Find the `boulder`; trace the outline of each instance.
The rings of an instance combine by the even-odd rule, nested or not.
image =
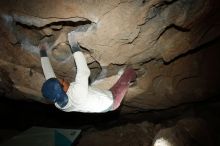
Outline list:
[[[47,41],[50,46],[48,53],[57,77],[62,78],[70,82],[74,81],[76,69],[69,47],[66,34],[73,30],[76,38],[85,54],[92,73],[91,78],[91,82],[95,82],[99,79],[99,86],[107,90],[117,81],[117,72],[127,66],[131,66],[137,71],[138,77],[136,84],[130,88],[124,102],[130,106],[149,110],[166,108],[189,102],[198,101],[214,96],[219,95],[219,75],[220,71],[218,63],[219,61],[219,25],[218,21],[220,16],[218,12],[219,2],[215,0],[151,0],[147,1],[143,0],[93,0],[89,1],[85,0],[76,0],[72,1],[60,0],[55,0],[52,2],[48,0],[9,0],[0,2],[0,13],[1,17],[0,22],[1,26],[0,31],[1,35],[0,40],[0,68],[1,73],[7,72],[7,80],[10,82],[1,82],[6,85],[22,94],[27,98],[42,102],[46,102],[39,91],[44,81],[44,78],[40,63],[39,51],[37,47],[40,42]],[[13,94],[3,94],[9,97],[17,97],[17,93]],[[5,88],[1,85],[1,90],[6,92]]]

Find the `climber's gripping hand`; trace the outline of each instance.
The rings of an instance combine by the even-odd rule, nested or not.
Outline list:
[[[82,51],[80,49],[80,47],[78,43],[75,39],[75,35],[73,30],[72,32],[68,33],[68,43],[69,41],[71,51],[73,54],[78,51]]]
[[[47,43],[42,43],[41,45],[40,43],[38,47],[40,51],[40,56],[43,57],[47,57],[48,55],[47,54],[47,50],[49,47]]]
[[[72,45],[71,46],[71,51],[74,55],[75,52],[80,51],[80,46],[77,44],[79,43]]]

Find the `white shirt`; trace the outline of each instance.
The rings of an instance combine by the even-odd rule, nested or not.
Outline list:
[[[67,105],[62,108],[56,103],[55,104],[56,107],[64,111],[69,112],[73,111],[91,113],[95,113],[106,112],[110,110],[111,110],[111,106],[113,105],[113,97],[112,93],[108,90],[103,90],[95,88],[96,87],[89,86],[88,81],[90,75],[90,71],[87,65],[86,59],[85,58],[82,52],[78,51],[77,52],[73,54],[77,68],[77,72],[75,80],[75,82],[72,82],[69,87],[67,93],[66,93],[68,97],[68,101]],[[49,58],[47,57],[42,57],[41,61],[43,70],[44,72],[45,78],[48,79],[55,76],[54,74],[51,66],[47,59],[42,59],[45,58]]]

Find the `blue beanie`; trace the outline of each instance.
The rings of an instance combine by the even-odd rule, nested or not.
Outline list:
[[[64,90],[63,89],[59,81],[55,78],[51,78],[44,82],[44,83],[41,90],[42,93],[45,98],[53,102],[58,104],[60,107],[64,107],[67,103],[68,101],[68,97]]]

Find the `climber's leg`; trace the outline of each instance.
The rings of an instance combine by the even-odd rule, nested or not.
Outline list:
[[[120,105],[129,87],[129,84],[136,79],[136,75],[135,71],[131,68],[127,68],[116,83],[110,90],[112,93],[114,98],[113,109],[113,110],[117,109]]]

